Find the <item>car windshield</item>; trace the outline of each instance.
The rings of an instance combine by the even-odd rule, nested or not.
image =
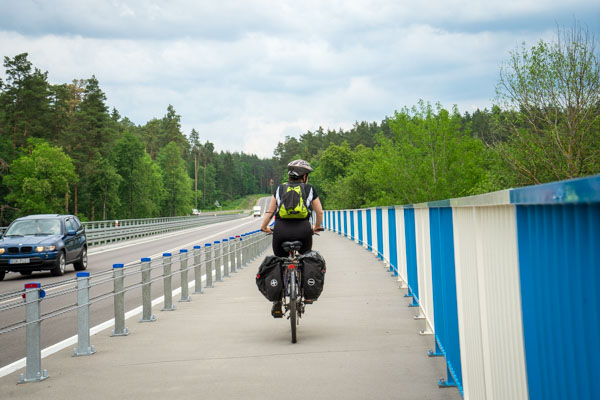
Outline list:
[[[17,221],[12,224],[5,233],[5,236],[15,236],[38,235],[55,235],[61,233],[61,225],[59,219],[38,219],[34,220],[27,220]]]

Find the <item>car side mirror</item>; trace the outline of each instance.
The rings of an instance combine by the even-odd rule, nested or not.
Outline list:
[[[68,230],[67,233],[68,236],[74,236],[76,235],[76,231],[74,230]]]

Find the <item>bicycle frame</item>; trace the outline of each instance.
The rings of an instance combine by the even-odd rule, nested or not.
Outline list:
[[[286,313],[289,311],[288,319],[290,320],[292,335],[292,343],[296,343],[296,328],[305,309],[303,300],[301,278],[301,271],[299,267],[298,254],[297,249],[290,249],[288,258],[283,262],[284,291],[283,305]]]

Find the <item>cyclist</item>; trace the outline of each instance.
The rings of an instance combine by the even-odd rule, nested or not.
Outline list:
[[[272,198],[262,223],[261,230],[268,233],[273,233],[272,245],[274,254],[279,257],[286,257],[287,255],[280,245],[286,241],[301,241],[303,244],[299,252],[302,254],[312,249],[312,235],[320,228],[323,218],[323,211],[322,206],[314,187],[308,184],[308,174],[313,171],[309,163],[301,159],[292,161],[288,165],[288,182],[278,186]],[[309,210],[305,218],[288,218],[281,213],[282,199],[286,190],[291,187],[297,187],[301,186],[302,199],[305,203],[306,209]],[[276,319],[282,317],[281,305],[281,301],[273,303],[272,314]],[[311,209],[314,210],[316,216],[313,227],[310,223]],[[275,223],[273,231],[268,225],[273,216],[275,217]]]

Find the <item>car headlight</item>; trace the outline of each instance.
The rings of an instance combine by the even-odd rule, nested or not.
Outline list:
[[[5,250],[4,248],[0,248],[0,255],[3,254],[4,254]]]
[[[56,248],[56,246],[54,245],[50,246],[38,246],[35,248],[36,252],[50,251],[54,251]]]

